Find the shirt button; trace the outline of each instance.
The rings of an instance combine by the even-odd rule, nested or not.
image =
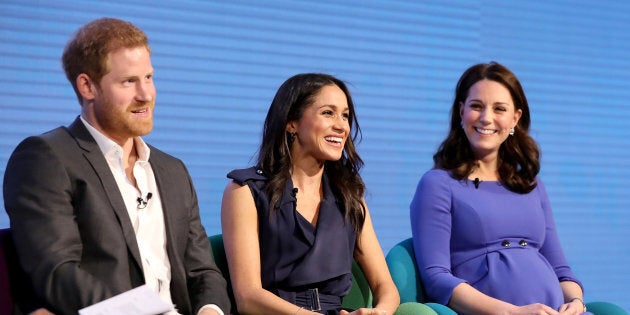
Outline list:
[[[520,246],[524,247],[528,245],[528,243],[524,240],[520,240],[519,243]]]
[[[502,246],[505,247],[510,247],[511,244],[510,243],[508,240],[504,240],[502,243]]]
[[[259,169],[257,171],[256,169],[256,173],[259,175],[262,175],[263,173],[263,171]]]

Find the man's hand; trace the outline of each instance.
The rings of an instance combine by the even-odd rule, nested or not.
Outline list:
[[[200,310],[198,314],[199,315],[221,315],[217,311],[209,307],[205,307],[201,309]]]
[[[39,308],[39,309],[32,311],[34,312],[29,313],[29,315],[53,315],[55,314],[51,312],[44,308]]]

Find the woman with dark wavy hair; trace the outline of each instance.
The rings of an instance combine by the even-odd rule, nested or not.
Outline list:
[[[462,314],[582,314],[585,310],[582,287],[569,266],[560,245],[548,197],[543,184],[537,176],[540,168],[539,149],[535,141],[529,136],[530,114],[526,97],[519,81],[510,70],[497,62],[473,65],[463,73],[457,85],[451,112],[450,132],[434,155],[434,168],[422,176],[410,208],[414,247],[419,270],[429,297],[437,302],[447,305]]]
[[[374,295],[374,309],[361,309],[350,314],[393,314],[399,302],[398,292],[389,274],[383,253],[376,237],[367,207],[363,198],[365,187],[359,173],[363,163],[355,149],[354,142],[360,134],[354,106],[349,90],[343,82],[327,74],[299,74],[288,79],[278,90],[267,113],[256,167],[231,171],[228,175],[233,181],[227,185],[223,198],[222,211],[222,225],[224,242],[238,311],[242,314],[348,314],[341,307],[342,297],[348,293],[352,285],[352,263],[354,258],[363,269]]]

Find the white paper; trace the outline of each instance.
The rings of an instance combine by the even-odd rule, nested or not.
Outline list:
[[[143,285],[133,289],[79,310],[79,315],[108,315],[112,314],[127,315],[152,315],[161,314],[173,310],[174,307],[161,300],[159,296],[145,285]]]

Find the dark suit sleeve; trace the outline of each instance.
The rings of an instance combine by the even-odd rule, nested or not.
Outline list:
[[[53,311],[62,314],[75,314],[78,309],[102,300],[113,295],[105,285],[90,274],[82,270],[79,266],[83,249],[81,237],[74,210],[74,203],[79,202],[72,197],[76,191],[81,189],[69,177],[66,166],[55,152],[54,148],[39,137],[32,137],[23,141],[16,149],[8,162],[4,179],[4,193],[5,207],[10,219],[13,236],[19,258],[24,269],[31,277],[37,294],[54,307]]]
[[[184,262],[186,273],[188,289],[193,310],[195,315],[201,307],[208,304],[214,304],[223,310],[225,314],[230,314],[230,301],[227,292],[227,283],[221,272],[212,258],[211,253],[211,247],[204,228],[201,223],[197,199],[189,174],[185,171],[192,195],[192,206],[189,211],[189,227],[187,244],[184,257]]]

